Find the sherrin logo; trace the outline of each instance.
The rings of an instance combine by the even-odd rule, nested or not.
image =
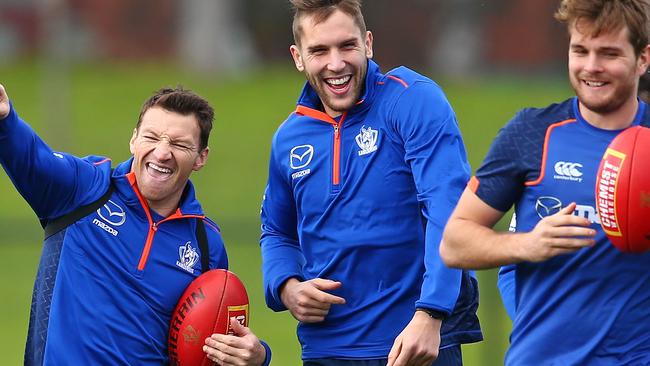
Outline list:
[[[597,179],[597,205],[603,229],[608,235],[615,236],[621,236],[622,234],[618,222],[616,212],[616,187],[619,175],[624,164],[626,156],[624,153],[608,148],[603,156],[602,169]]]

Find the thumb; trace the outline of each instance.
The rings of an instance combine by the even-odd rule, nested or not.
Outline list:
[[[342,283],[338,281],[334,281],[326,279],[316,278],[310,281],[317,289],[324,291],[335,290],[341,287]]]
[[[392,366],[395,364],[396,360],[400,353],[402,345],[401,339],[399,336],[395,341],[388,355],[388,362],[386,366]]]
[[[235,317],[231,317],[230,320],[230,325],[233,332],[235,336],[242,337],[243,337],[251,333],[250,329],[241,324]]]

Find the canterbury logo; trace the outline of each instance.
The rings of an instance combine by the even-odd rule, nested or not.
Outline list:
[[[554,165],[554,170],[556,174],[554,177],[554,179],[568,180],[581,182],[583,174],[581,170],[583,167],[583,165],[579,163],[560,161]]]

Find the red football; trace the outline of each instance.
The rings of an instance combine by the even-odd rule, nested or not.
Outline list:
[[[168,350],[171,365],[186,366],[204,366],[213,365],[202,349],[205,339],[214,333],[227,334],[233,334],[230,325],[230,318],[235,317],[243,326],[248,326],[249,314],[249,302],[246,290],[243,284],[232,272],[222,269],[215,269],[206,272],[199,276],[190,284],[181,297],[173,313],[170,325],[168,344]]]
[[[611,143],[603,156],[598,172],[595,196],[597,204],[597,209],[602,227],[612,244],[623,252],[640,253],[650,250],[650,128],[636,126],[627,129],[619,134]]]

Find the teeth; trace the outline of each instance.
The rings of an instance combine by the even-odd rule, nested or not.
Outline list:
[[[148,166],[153,169],[162,173],[169,174],[172,172],[171,169],[166,168],[158,166],[150,162]]]
[[[336,85],[337,86],[342,85],[346,83],[350,80],[351,76],[348,76],[350,75],[339,78],[333,79],[328,79],[327,82],[332,85]]]
[[[604,82],[590,81],[585,81],[585,82],[588,86],[595,87],[599,87],[604,85],[605,84]]]

